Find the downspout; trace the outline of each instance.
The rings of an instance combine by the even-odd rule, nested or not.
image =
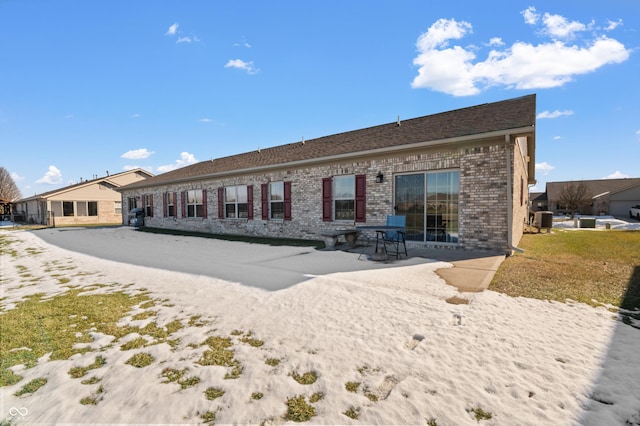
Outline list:
[[[507,179],[507,227],[507,246],[511,251],[510,255],[515,251],[523,253],[523,249],[513,246],[512,243],[513,210],[512,181],[511,152],[511,135],[505,135],[506,155]]]

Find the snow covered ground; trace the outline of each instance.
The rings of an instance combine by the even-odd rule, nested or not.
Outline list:
[[[147,289],[154,300],[165,301],[147,309],[156,311],[159,326],[178,319],[186,326],[173,335],[181,341],[174,350],[166,343],[123,352],[121,345],[137,336],[129,336],[112,345],[112,337],[94,333],[94,352],[76,355],[65,361],[48,361],[46,355],[33,369],[13,368],[25,378],[16,385],[0,388],[0,420],[17,424],[159,424],[202,424],[202,413],[215,412],[215,424],[285,424],[286,400],[302,394],[317,413],[308,424],[353,424],[524,425],[640,425],[640,320],[625,325],[612,311],[576,303],[561,303],[511,297],[491,291],[464,294],[447,285],[434,271],[452,265],[436,262],[398,268],[333,274],[316,277],[285,290],[270,292],[212,278],[111,262],[59,249],[24,231],[6,231],[19,257],[2,255],[2,310],[12,309],[19,300],[32,293],[61,294],[71,285],[86,287],[97,282],[114,284],[93,292]],[[228,368],[196,364],[207,347],[200,344],[209,336],[230,337],[243,371],[237,379],[223,379]],[[73,367],[90,365],[98,354],[106,358],[106,364],[87,375],[101,379],[98,383],[84,384],[67,373]],[[177,383],[163,383],[162,371],[167,368],[188,369],[188,376],[197,376],[201,382],[182,390]],[[145,368],[136,368],[124,363],[136,352],[149,352],[156,360]],[[36,378],[45,378],[49,381],[33,394],[14,396],[23,385]],[[66,284],[50,272],[52,262],[73,269]],[[314,384],[300,385],[291,376],[312,371],[318,376]],[[242,342],[235,329],[265,342],[260,348]],[[32,276],[43,277],[36,285],[26,285],[19,273],[26,268]],[[214,400],[205,399],[204,391],[211,387],[221,388],[225,394]],[[450,305],[446,300],[454,295],[469,300],[469,304]],[[94,395],[97,405],[81,405],[80,399]],[[205,326],[189,325],[189,318],[198,315]],[[355,393],[345,389],[348,382],[360,383]],[[121,324],[145,325],[129,316]],[[492,415],[490,419],[476,420],[474,412]],[[310,404],[309,397],[320,392],[323,398]],[[277,367],[264,363],[269,358],[281,360]],[[344,414],[351,408],[359,417],[354,420]],[[260,400],[251,396],[256,393],[264,394]]]
[[[579,220],[581,217],[588,218],[596,218],[596,230],[603,230],[607,229],[607,223],[611,229],[624,230],[640,230],[640,222],[631,220],[631,221],[616,218],[612,216],[577,216],[573,219],[563,216],[558,216],[553,218],[553,228],[572,229],[580,229],[587,230],[595,228],[579,228]]]

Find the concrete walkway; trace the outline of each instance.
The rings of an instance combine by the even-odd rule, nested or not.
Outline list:
[[[438,249],[409,248],[408,253],[410,257],[415,256],[443,261],[452,264],[453,268],[442,268],[435,272],[450,285],[454,286],[461,292],[480,292],[488,288],[496,272],[507,256],[489,252],[460,250]]]

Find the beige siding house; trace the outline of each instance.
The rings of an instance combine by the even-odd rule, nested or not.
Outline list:
[[[41,194],[19,200],[14,203],[14,214],[20,217],[27,223],[42,224],[52,226],[66,225],[111,224],[121,223],[123,213],[127,206],[122,206],[120,193],[115,190],[129,184],[138,183],[154,175],[142,169],[137,169],[120,173],[90,180]]]
[[[335,230],[354,229],[359,226],[384,224],[388,215],[405,215],[407,245],[460,249],[479,249],[511,252],[521,238],[528,213],[528,185],[534,184],[536,96],[523,97],[395,122],[202,162],[119,188],[125,204],[145,209],[144,225],[151,227],[221,234],[234,234],[311,239],[320,239],[322,234]],[[126,224],[128,219],[123,211],[122,221]]]
[[[549,182],[546,185],[546,195],[548,199],[548,210],[556,214],[568,214],[572,213],[561,203],[561,195],[564,188],[568,185],[581,185],[585,187],[586,193],[586,197],[585,201],[578,209],[577,213],[585,215],[610,215],[618,217],[628,217],[630,206],[640,204],[640,178],[625,178],[623,179],[606,179],[573,181]]]

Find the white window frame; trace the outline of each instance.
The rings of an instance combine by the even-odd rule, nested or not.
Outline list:
[[[284,220],[285,216],[285,202],[284,198],[285,192],[285,188],[284,181],[278,181],[274,182],[269,182],[269,218],[272,220]],[[277,206],[280,208],[273,208]]]
[[[204,217],[203,192],[200,188],[199,190],[188,190],[186,196],[186,218],[200,218]]]
[[[333,219],[336,221],[355,221],[356,189],[356,179],[355,175],[342,175],[340,176],[334,176],[332,180],[332,192],[333,214]],[[350,208],[339,207],[338,204],[344,204],[344,202],[351,202]]]
[[[248,219],[248,189],[247,185],[236,185],[232,186],[228,186],[224,187],[224,217],[230,219]]]

